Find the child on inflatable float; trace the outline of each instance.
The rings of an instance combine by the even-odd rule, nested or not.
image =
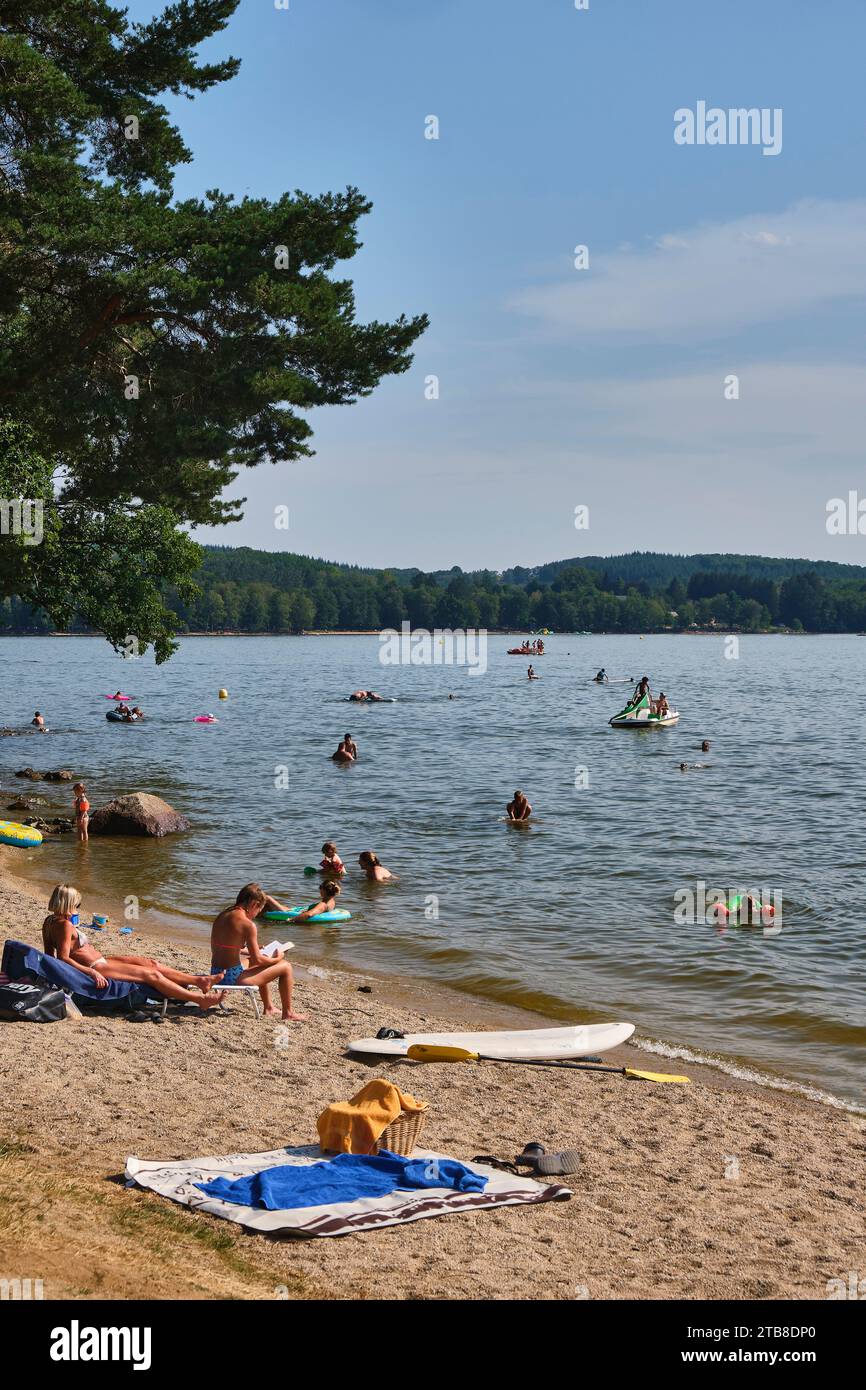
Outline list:
[[[314,921],[316,917],[324,913],[332,912],[335,908],[337,898],[341,891],[340,884],[333,880],[324,880],[321,886],[319,901],[312,903],[293,918],[294,922]]]

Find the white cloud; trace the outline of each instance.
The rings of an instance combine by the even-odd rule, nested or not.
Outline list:
[[[630,338],[639,340],[706,339],[727,335],[749,325],[777,320],[849,297],[866,296],[866,200],[830,202],[804,201],[778,214],[756,214],[726,222],[670,232],[642,250],[620,250],[607,254],[590,252],[590,268],[550,285],[528,289],[511,298],[510,307],[535,318],[558,335],[574,338]]]
[[[765,467],[778,458],[786,468],[810,461],[864,460],[862,415],[866,389],[866,367],[844,364],[749,363],[732,359],[714,371],[640,380],[599,380],[583,383],[577,396],[611,449],[621,448],[624,440],[651,440],[660,450],[687,451],[694,457],[729,456],[747,449],[758,449]],[[739,400],[725,400],[723,386],[729,373],[739,377]]]

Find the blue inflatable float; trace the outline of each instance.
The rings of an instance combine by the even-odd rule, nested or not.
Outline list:
[[[23,824],[0,820],[0,842],[21,848],[39,846],[43,840],[41,832],[34,828]]]
[[[351,919],[351,913],[344,909],[336,909],[323,913],[317,914],[309,920],[314,923],[342,922]],[[288,921],[297,917],[305,908],[298,906],[286,911],[270,911],[263,914],[265,919],[273,921]]]

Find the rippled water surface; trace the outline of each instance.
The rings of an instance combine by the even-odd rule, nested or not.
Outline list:
[[[154,790],[191,818],[193,831],[161,842],[96,839],[83,849],[66,836],[20,858],[30,872],[100,888],[112,904],[134,893],[149,923],[204,935],[211,916],[250,878],[293,901],[308,902],[317,880],[302,876],[330,837],[351,869],[341,900],[354,917],[341,929],[295,928],[300,955],[430,979],[567,1020],[626,1017],[645,1038],[718,1055],[861,1103],[866,1019],[864,953],[863,733],[866,698],[866,640],[855,637],[743,637],[737,659],[726,659],[723,637],[552,637],[537,667],[544,679],[528,683],[525,659],[506,656],[507,638],[490,638],[486,675],[441,667],[381,667],[376,637],[187,639],[170,664],[120,660],[101,639],[0,639],[0,724],[21,728],[40,707],[53,732],[0,739],[0,808],[21,788],[46,797],[46,813],[70,804],[69,789],[17,781],[15,768],[67,766],[86,777],[93,806],[124,790]],[[676,895],[703,882],[710,888],[759,888],[783,896],[782,930],[676,923]],[[611,730],[606,721],[621,707],[627,687],[598,688],[589,679],[600,664],[613,675],[649,677],[682,713],[678,727],[646,733]],[[102,693],[120,688],[137,699],[149,716],[142,726],[109,725]],[[368,885],[353,869],[362,849],[374,849],[400,882]],[[536,815],[526,828],[505,824],[504,806],[516,786],[527,791]],[[359,744],[359,764],[339,769],[327,757],[347,729]],[[359,685],[397,697],[397,703],[358,707],[344,700]],[[679,772],[680,761],[701,761],[701,739],[713,740],[706,769]],[[217,712],[217,725],[195,725],[194,714]]]

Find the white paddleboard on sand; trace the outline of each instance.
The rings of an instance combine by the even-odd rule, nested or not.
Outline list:
[[[494,1032],[440,1033],[411,1034],[401,1038],[386,1039],[368,1038],[353,1041],[349,1045],[350,1052],[383,1055],[404,1055],[413,1044],[456,1047],[496,1058],[567,1059],[602,1053],[624,1043],[634,1033],[634,1025],[625,1022],[544,1029]]]

